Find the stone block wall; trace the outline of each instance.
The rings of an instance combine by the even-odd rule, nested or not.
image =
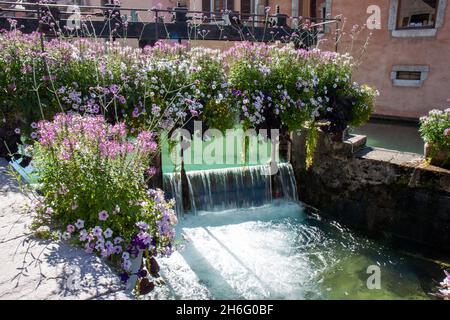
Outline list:
[[[424,248],[432,248],[440,252],[450,253],[450,170],[427,165],[420,155],[375,148],[365,147],[365,136],[351,136],[342,143],[332,142],[328,136],[321,132],[312,167],[307,170],[305,166],[304,136],[294,135],[292,141],[292,163],[296,176],[300,200],[319,209],[322,215],[327,216],[353,229],[361,230],[370,235],[419,245]]]

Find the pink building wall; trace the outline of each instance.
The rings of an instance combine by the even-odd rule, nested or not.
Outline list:
[[[375,1],[381,9],[381,30],[366,30],[361,33],[359,45],[366,39],[370,32],[372,33],[367,53],[363,57],[362,63],[355,75],[355,80],[375,86],[380,92],[375,111],[377,114],[410,118],[417,118],[424,115],[432,108],[449,106],[446,100],[450,98],[450,3],[446,6],[443,25],[437,31],[436,37],[413,37],[401,38],[393,37],[388,29],[389,7],[390,0]],[[370,14],[366,13],[368,7],[375,2],[371,0],[350,1],[346,0],[332,0],[332,16],[343,14],[347,21],[347,29],[356,24],[363,26]],[[428,79],[424,81],[421,87],[402,87],[394,86],[391,79],[391,72],[394,65],[424,65],[429,67]]]

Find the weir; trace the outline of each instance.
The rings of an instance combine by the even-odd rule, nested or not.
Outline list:
[[[256,207],[271,203],[273,200],[280,199],[291,201],[298,201],[296,183],[292,166],[288,163],[279,163],[277,173],[271,176],[269,165],[261,165],[221,169],[190,171],[186,172],[187,183],[185,187],[182,183],[182,173],[168,173],[164,174],[164,188],[168,198],[174,198],[177,204],[176,209],[178,214],[183,213],[185,211],[196,213],[200,211],[221,211],[231,209],[236,209]],[[188,201],[188,210],[183,210],[183,200]],[[183,195],[188,195],[187,199],[183,199]],[[187,187],[187,191],[182,189]]]

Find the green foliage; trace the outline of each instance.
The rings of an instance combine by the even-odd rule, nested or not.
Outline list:
[[[369,121],[370,117],[373,112],[374,108],[374,104],[376,96],[378,96],[378,92],[374,89],[366,85],[359,86],[358,84],[354,83],[352,87],[348,89],[348,93],[353,99],[352,113],[351,120],[349,123],[350,126],[356,127],[360,126]]]
[[[306,139],[306,169],[308,169],[312,166],[314,157],[314,154],[316,147],[318,139],[318,133],[319,135],[318,128],[313,124],[311,124],[308,131],[307,130]]]
[[[429,112],[428,116],[425,116],[420,119],[420,128],[419,130],[424,141],[432,145],[435,153],[441,150],[448,150],[450,154],[450,109],[446,109],[445,111],[434,109]]]
[[[145,232],[152,243],[152,255],[160,254],[170,254],[174,234],[172,227],[176,220],[172,202],[165,202],[163,191],[147,189],[144,173],[148,170],[147,164],[156,148],[152,133],[141,131],[136,139],[128,139],[126,129],[123,123],[114,125],[107,124],[102,116],[59,115],[52,122],[44,121],[39,123],[39,141],[33,147],[33,163],[38,175],[37,179],[42,196],[38,197],[33,206],[36,216],[33,227],[41,236],[50,236],[49,232],[42,232],[42,226],[49,226],[57,230],[62,230],[62,238],[84,246],[88,252],[96,252],[104,257],[109,257],[118,263],[122,252],[129,249],[130,241],[139,234],[138,221],[149,225]],[[100,234],[96,235],[96,229],[101,229]]]

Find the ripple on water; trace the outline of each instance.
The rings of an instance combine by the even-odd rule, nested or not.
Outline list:
[[[356,236],[336,223],[331,223],[305,215],[300,205],[292,203],[277,203],[272,205],[244,210],[233,210],[211,213],[202,212],[195,216],[188,216],[180,221],[177,227],[178,235],[183,233],[189,241],[184,241],[185,249],[175,253],[169,258],[159,259],[166,285],[157,288],[148,298],[155,299],[346,299],[409,299],[428,298],[414,272],[417,268],[415,262],[400,256],[366,239]],[[366,285],[368,265],[378,264],[382,267],[382,290],[369,290]]]

